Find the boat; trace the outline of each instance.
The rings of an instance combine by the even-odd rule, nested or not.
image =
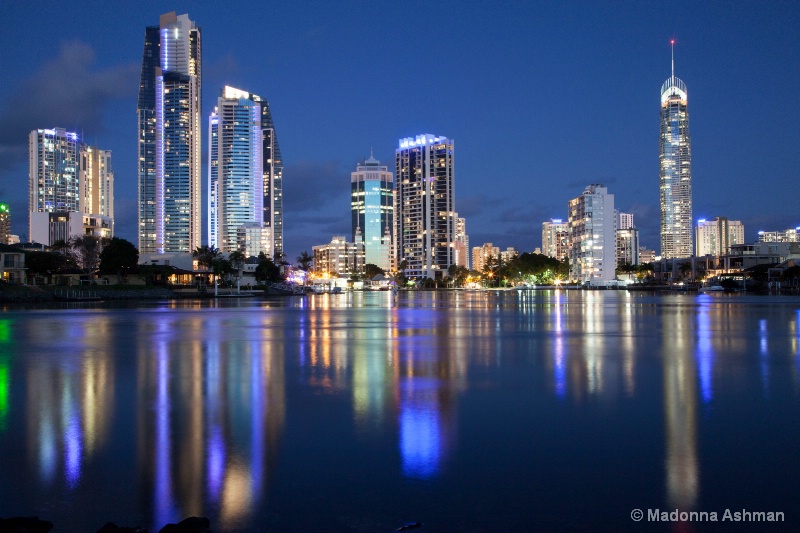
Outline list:
[[[701,293],[718,292],[723,292],[726,290],[720,285],[707,285],[709,286],[704,286],[699,288],[699,292]]]

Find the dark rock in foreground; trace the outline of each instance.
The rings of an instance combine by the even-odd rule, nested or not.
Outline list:
[[[158,533],[212,533],[210,529],[210,520],[205,517],[189,517],[176,524],[166,524]]]
[[[128,527],[119,526],[112,522],[108,522],[95,533],[149,533],[146,528],[136,527],[132,528]]]
[[[13,517],[5,519],[0,518],[0,533],[48,533],[53,527],[53,523],[45,520],[41,520],[35,516],[30,517]]]

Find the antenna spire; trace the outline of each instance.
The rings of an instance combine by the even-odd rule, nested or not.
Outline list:
[[[671,76],[674,81],[674,48],[675,40],[673,39],[672,38],[670,42],[671,46],[671,51],[672,59],[671,63],[672,69],[672,74]]]

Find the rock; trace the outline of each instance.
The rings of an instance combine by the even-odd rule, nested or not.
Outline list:
[[[0,533],[48,533],[53,527],[53,523],[45,520],[41,520],[36,516],[30,517],[15,517],[4,519],[0,518]]]
[[[97,533],[148,533],[148,530],[146,528],[138,527],[129,527],[119,526],[112,522],[108,522],[97,531]]]
[[[176,524],[166,524],[158,533],[212,533],[210,529],[210,520],[205,517],[189,517]]]

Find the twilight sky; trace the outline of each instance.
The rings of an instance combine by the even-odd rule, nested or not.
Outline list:
[[[670,76],[670,38],[675,38],[676,75],[688,85],[695,219],[723,216],[744,222],[748,241],[756,239],[756,232],[800,226],[797,186],[800,181],[800,117],[800,2],[741,2],[415,2],[35,2],[5,0],[0,3],[0,200],[12,205],[12,232],[27,237],[27,134],[35,128],[63,127],[83,134],[85,141],[113,151],[117,235],[137,243],[136,100],[145,26],[158,24],[160,13],[186,13],[201,27],[203,51],[203,145],[206,152],[206,119],[225,83],[264,96],[270,103],[284,160],[285,238],[288,260],[349,230],[349,174],[371,151],[393,171],[398,139],[427,132],[455,140],[456,210],[466,218],[471,247],[487,242],[528,252],[541,245],[541,221],[566,217],[567,202],[591,183],[606,184],[620,210],[634,213],[642,244],[659,251],[658,145],[660,85]]]

